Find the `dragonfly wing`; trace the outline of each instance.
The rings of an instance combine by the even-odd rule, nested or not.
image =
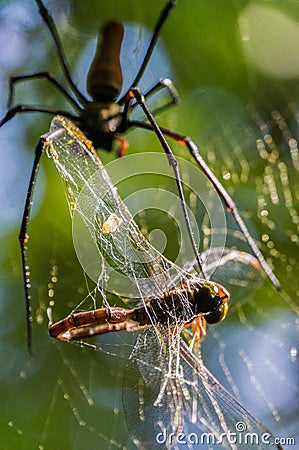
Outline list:
[[[213,279],[213,276],[224,279],[230,284],[238,285],[245,275],[249,283],[252,281],[261,282],[265,276],[264,277],[264,272],[258,260],[252,255],[246,252],[234,249],[219,247],[215,247],[204,252],[202,255],[204,262],[205,269],[208,275]]]
[[[235,450],[244,449],[268,449],[271,438],[270,432],[243,408],[217,381],[205,367],[200,357],[195,356],[184,341],[179,339],[170,345],[167,339],[150,330],[146,330],[138,339],[129,361],[123,391],[123,402],[129,430],[136,446],[141,449],[163,448],[172,449],[198,448],[203,449],[214,448]],[[265,437],[269,440],[263,444],[261,439]],[[248,436],[248,443],[244,442],[246,432]]]
[[[53,119],[50,132],[45,145],[48,155],[52,157],[60,175],[66,184],[66,189],[71,215],[79,214],[88,230],[97,249],[99,261],[105,261],[105,268],[101,267],[99,271],[100,283],[107,282],[113,270],[125,281],[130,284],[126,289],[132,298],[142,298],[150,296],[160,296],[168,289],[173,277],[184,276],[179,268],[160,254],[146,239],[140,232],[132,216],[122,201],[107,172],[91,143],[73,123],[62,117],[58,116]]]
[[[196,356],[191,351],[185,342],[181,339],[180,352],[180,359],[182,378],[180,385],[182,393],[185,424],[183,431],[186,436],[193,432],[200,438],[203,433],[207,433],[206,438],[216,443],[215,449],[219,443],[219,448],[225,448],[234,450],[245,449],[268,449],[270,445],[274,443],[274,438],[269,431],[244,408],[236,400],[216,379],[208,370],[205,366],[201,358],[200,354]]]
[[[252,285],[256,286],[262,283],[265,278],[264,272],[257,259],[252,255],[243,251],[222,247],[213,247],[201,253],[204,273],[208,276],[209,279],[221,282],[229,289],[233,286],[252,289]],[[190,274],[194,273],[195,260],[193,260],[184,265],[183,270],[184,271]],[[243,296],[245,291],[243,290]]]

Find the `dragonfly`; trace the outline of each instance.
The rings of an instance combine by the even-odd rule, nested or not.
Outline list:
[[[120,53],[124,31],[123,25],[116,21],[110,21],[100,30],[97,48],[86,79],[86,87],[90,98],[79,91],[72,77],[55,22],[41,0],[35,0],[42,18],[51,36],[68,88],[63,85],[49,72],[43,71],[15,76],[10,79],[10,86],[7,112],[0,122],[0,128],[20,113],[33,113],[38,112],[53,115],[59,114],[73,121],[97,147],[111,152],[114,141],[119,145],[118,154],[123,155],[129,143],[121,136],[129,130],[137,127],[155,133],[173,171],[189,237],[199,270],[203,273],[202,263],[192,230],[177,160],[165,137],[170,138],[187,148],[196,163],[210,181],[220,196],[226,208],[233,216],[238,226],[263,269],[276,289],[280,290],[280,283],[272,271],[251,235],[233,200],[200,154],[198,148],[191,138],[180,133],[159,126],[154,115],[181,101],[178,93],[171,80],[161,78],[144,93],[137,86],[143,76],[154,49],[161,30],[176,2],[172,0],[167,1],[158,18],[141,64],[129,89],[120,97],[123,77],[120,62]],[[42,146],[38,144],[35,150],[35,155],[24,207],[19,236],[21,250],[27,321],[27,343],[30,354],[32,351],[30,284],[27,256],[27,245],[29,240],[28,225],[35,182],[42,153]],[[13,106],[14,91],[16,84],[39,78],[46,80],[64,96],[76,113],[68,111],[37,105],[20,104]],[[147,100],[160,89],[166,89],[170,96],[170,100],[153,112],[148,108]],[[130,118],[132,112],[139,105],[145,116],[145,120],[134,120]]]
[[[141,449],[158,448],[161,442],[166,449],[178,448],[183,438],[214,439],[215,448],[240,449],[232,437],[238,430],[239,423],[243,424],[250,436],[256,439],[254,448],[265,449],[274,438],[269,431],[234,399],[205,367],[199,353],[192,351],[198,347],[183,336],[189,328],[198,341],[206,334],[206,324],[213,324],[223,320],[228,312],[229,293],[222,285],[209,279],[203,279],[192,270],[181,269],[155,249],[139,230],[133,218],[120,197],[92,144],[75,125],[66,118],[57,116],[53,119],[49,133],[40,138],[48,156],[52,158],[65,185],[71,216],[79,213],[98,249],[99,256],[103,261],[103,268],[99,274],[98,288],[103,298],[103,308],[71,313],[68,317],[52,324],[49,329],[50,336],[61,341],[82,341],[88,338],[112,332],[126,331],[130,332],[144,330],[139,336],[128,361],[123,392],[123,402],[129,430],[134,444]],[[109,270],[111,266],[133,280],[140,298],[127,300],[135,305],[131,308],[111,307],[102,288],[106,282],[109,289]],[[211,266],[226,264],[220,259],[223,252],[224,261],[236,261],[239,257],[248,265],[254,266],[261,274],[261,268],[256,258],[246,253],[221,249],[215,249],[214,258],[218,255],[218,261],[212,261]],[[252,448],[252,442],[248,445],[244,442],[244,448]],[[194,448],[189,441],[188,448]],[[262,441],[267,436],[268,442]]]

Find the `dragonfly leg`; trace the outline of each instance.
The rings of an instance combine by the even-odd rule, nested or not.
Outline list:
[[[206,333],[206,321],[203,315],[202,314],[198,316],[192,321],[192,322],[185,325],[183,329],[187,331],[184,334],[187,339],[189,347],[193,352],[195,348],[196,350],[200,344],[201,340],[205,337]],[[191,331],[190,329],[191,326]]]
[[[206,321],[202,315],[200,315],[193,320],[191,324],[192,330],[193,335],[195,340],[198,341],[203,338],[206,334]]]

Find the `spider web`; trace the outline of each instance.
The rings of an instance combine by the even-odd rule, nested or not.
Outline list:
[[[192,94],[192,100],[185,99],[173,116],[174,123],[166,124],[183,131],[182,126],[204,150],[210,165],[226,183],[257,239],[262,235],[261,248],[265,256],[272,259],[275,271],[283,285],[283,293],[276,293],[268,283],[258,287],[242,286],[233,289],[229,317],[219,325],[209,329],[201,348],[204,363],[218,380],[256,417],[260,420],[277,436],[296,436],[298,411],[298,365],[296,352],[298,288],[298,220],[298,152],[296,148],[298,113],[296,105],[290,101],[281,110],[273,109],[261,113],[258,105],[241,104],[222,90],[208,89]],[[122,410],[121,395],[124,366],[134,344],[134,336],[103,337],[97,343],[97,349],[50,342],[47,333],[47,320],[46,310],[54,299],[53,313],[56,318],[62,318],[78,305],[82,298],[86,298],[85,307],[91,307],[93,287],[89,285],[76,261],[69,232],[71,225],[60,183],[50,162],[45,161],[46,171],[49,182],[45,197],[45,205],[31,223],[29,257],[32,275],[32,296],[37,306],[34,313],[34,328],[35,358],[30,360],[25,350],[24,321],[19,251],[16,240],[17,223],[13,232],[3,231],[1,250],[1,352],[1,435],[6,448],[101,448],[123,448],[131,446]],[[21,162],[25,138],[18,139],[18,130],[4,139],[1,129],[1,137],[23,173],[24,183],[21,192],[25,191],[28,177]],[[228,244],[249,251],[231,222],[229,223],[230,234]],[[3,205],[13,208],[18,189],[11,184]],[[131,148],[152,149],[153,141],[140,143],[132,133]],[[30,153],[36,141],[36,123],[34,118],[29,127],[34,130]],[[205,241],[207,247],[210,240],[208,222],[206,218]],[[16,130],[27,119],[22,117],[16,120]],[[19,153],[12,150],[19,145]],[[19,209],[24,200],[22,193]]]

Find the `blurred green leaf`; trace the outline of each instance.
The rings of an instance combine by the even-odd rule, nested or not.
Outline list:
[[[298,74],[295,69],[298,59],[298,8],[294,1],[251,2],[179,0],[160,36],[167,51],[161,54],[165,65],[152,64],[142,83],[143,90],[156,79],[170,74],[182,96],[182,103],[159,118],[165,126],[192,136],[208,162],[237,202],[251,230],[282,283],[283,291],[280,295],[266,282],[231,304],[231,311],[226,321],[210,329],[202,346],[205,362],[216,377],[239,398],[242,404],[279,436],[295,436],[298,411],[298,396],[296,364],[296,320],[298,312],[298,169]],[[20,258],[17,237],[35,146],[39,136],[48,130],[51,118],[33,114],[18,116],[0,130],[1,152],[1,316],[1,406],[0,433],[6,449],[101,448],[122,448],[130,443],[121,406],[121,388],[124,365],[135,336],[105,337],[100,342],[104,352],[50,341],[47,333],[48,321],[46,310],[51,305],[55,321],[64,317],[94,288],[85,278],[75,256],[71,234],[71,223],[61,181],[51,161],[43,156],[43,168],[37,181],[28,248],[32,287],[33,327],[35,357],[31,359],[26,351],[25,314]],[[84,90],[86,73],[94,51],[94,39],[98,29],[108,18],[124,20],[126,27],[132,22],[139,24],[139,34],[129,35],[122,61],[129,71],[123,74],[128,86],[133,79],[142,53],[140,42],[145,25],[150,31],[165,1],[153,0],[149,3],[132,0],[126,2],[90,0],[83,1],[50,0],[45,3],[53,14],[61,35],[76,83]],[[41,21],[34,1],[7,0],[0,5],[1,118],[5,113],[9,76],[47,69],[63,79],[48,31]],[[266,19],[257,13],[263,6],[275,13],[275,22],[268,21],[260,47],[272,44],[272,61],[279,68],[282,37],[279,24],[293,22],[294,30],[285,53],[284,67],[289,64],[294,76],[274,75],[256,63],[251,53],[259,50],[257,29]],[[33,82],[17,86],[15,102],[67,108],[66,102],[44,82]],[[128,133],[130,152],[160,151],[155,137],[141,130]],[[230,217],[228,243],[248,252]],[[125,348],[128,352],[120,358],[106,355]],[[184,149],[174,146],[178,155],[189,158]],[[116,155],[100,153],[105,163]],[[144,181],[140,180],[131,189],[139,189]],[[54,289],[54,297],[49,297],[49,289]],[[254,385],[252,371],[258,380]]]

